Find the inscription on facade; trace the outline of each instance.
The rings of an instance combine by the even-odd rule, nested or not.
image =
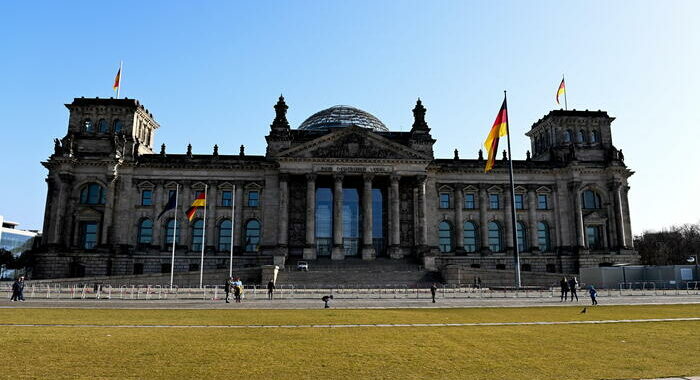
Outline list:
[[[394,169],[390,166],[356,166],[334,165],[325,165],[321,166],[314,166],[314,172],[327,172],[350,173],[391,173]]]

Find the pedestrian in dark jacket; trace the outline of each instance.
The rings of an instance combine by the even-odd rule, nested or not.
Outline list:
[[[330,308],[329,303],[329,301],[333,299],[333,295],[325,295],[327,296],[323,296],[321,299],[324,303],[324,308]]]
[[[592,303],[592,305],[597,305],[597,292],[593,285],[590,285],[589,288],[589,292]]]
[[[575,296],[577,303],[578,301],[577,291],[576,289],[578,284],[575,276],[568,280],[569,290],[571,294],[570,299],[570,301],[573,301]]]
[[[436,295],[437,287],[435,283],[433,283],[430,288],[431,295],[432,299],[432,303],[435,303],[436,301],[435,299]]]
[[[24,281],[24,277],[19,277],[12,285],[12,292],[11,301],[18,301],[16,300],[23,302],[25,301],[23,294],[23,290],[25,285]]]
[[[276,287],[275,286],[274,282],[271,280],[270,280],[267,285],[268,295],[268,299],[271,300],[273,299],[273,293]]]
[[[226,303],[230,303],[230,297],[232,282],[233,278],[231,277],[230,277],[225,280],[224,288],[225,292],[225,301]]]
[[[560,302],[562,302],[566,300],[568,296],[569,286],[566,276],[565,278],[564,276],[560,282],[561,293]]]

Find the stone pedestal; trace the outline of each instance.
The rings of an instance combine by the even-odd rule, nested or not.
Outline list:
[[[336,246],[332,248],[331,255],[331,259],[334,260],[344,260],[345,258],[345,251],[343,246]]]
[[[362,251],[362,259],[365,260],[372,260],[376,259],[376,252],[373,246],[363,246]]]
[[[317,258],[316,247],[312,246],[310,247],[304,247],[303,250],[303,259],[306,260],[316,260]]]
[[[389,255],[391,259],[403,259],[404,257],[404,253],[400,246],[396,245],[398,246],[393,246],[389,247]]]

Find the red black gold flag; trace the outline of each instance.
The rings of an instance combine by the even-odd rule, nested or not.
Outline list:
[[[116,74],[113,87],[113,90],[116,91],[120,88],[121,70],[121,64],[120,67],[117,74]]]
[[[566,92],[565,83],[565,81],[563,77],[562,80],[556,94],[556,100],[557,104],[560,104],[559,97],[564,94],[564,96]]]
[[[206,205],[205,192],[201,192],[192,203],[190,208],[186,211],[186,215],[189,221],[191,222],[196,212],[198,207],[205,207]]]
[[[489,171],[493,168],[498,148],[498,145],[500,137],[506,136],[508,132],[508,123],[507,102],[505,97],[503,103],[503,104],[489,133],[484,143],[487,152],[488,158],[485,169],[485,173]]]

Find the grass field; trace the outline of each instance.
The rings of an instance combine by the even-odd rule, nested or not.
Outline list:
[[[206,328],[141,328],[135,329],[104,327],[0,327],[4,363],[20,363],[15,366],[6,365],[0,373],[1,378],[36,378],[59,379],[90,378],[171,379],[180,378],[251,379],[616,379],[698,375],[700,370],[697,354],[700,350],[700,321],[675,321],[619,324],[436,327],[277,328],[255,329]],[[665,305],[661,306],[604,306],[592,308],[585,314],[579,314],[581,307],[492,308],[460,309],[324,310],[172,310],[0,309],[0,323],[128,325],[250,325],[429,323],[564,321],[700,317],[700,305]]]

